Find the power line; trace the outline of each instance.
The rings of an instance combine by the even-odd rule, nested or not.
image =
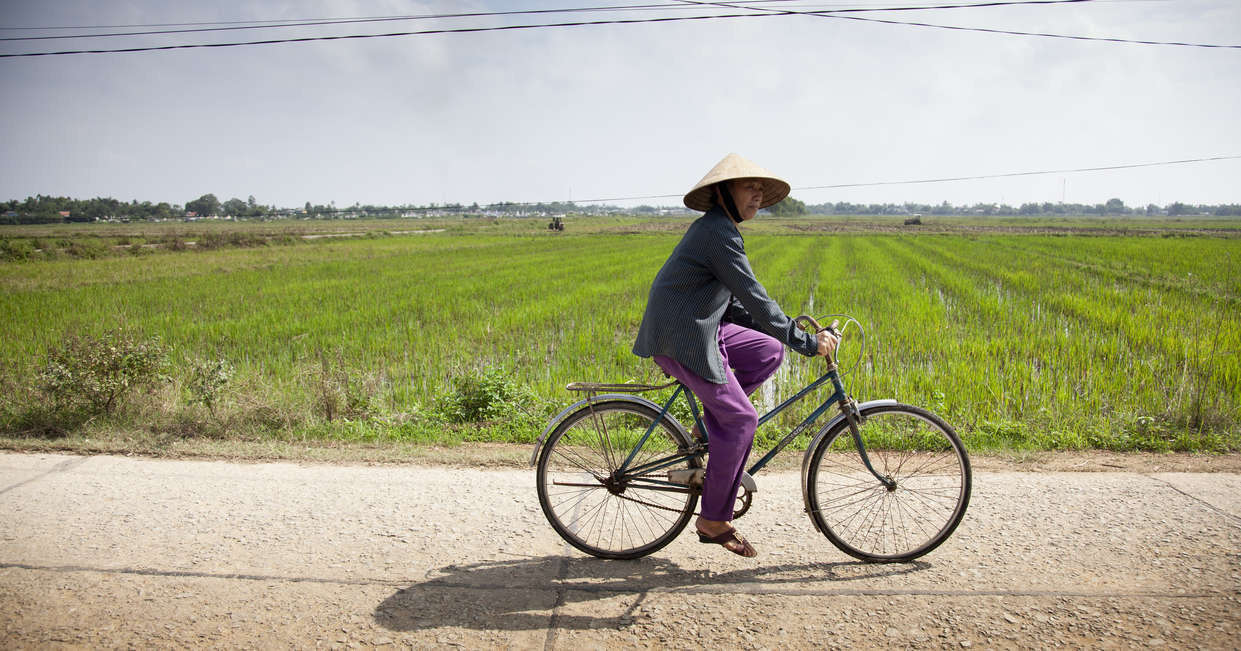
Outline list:
[[[776,17],[782,14],[760,14],[746,13],[697,16],[665,17],[640,19],[623,19],[596,21],[581,21],[558,23],[427,30],[373,34],[342,35],[260,40],[256,41],[136,47],[128,48],[4,54],[0,54],[0,58],[6,58],[142,52],[184,49],[215,48],[322,41],[351,40],[444,34],[467,33],[605,25],[616,25],[738,18]]]
[[[617,11],[668,8],[689,8],[677,0],[655,4],[611,5],[592,7],[564,8],[529,10],[409,15],[334,17],[257,20],[182,22],[180,23],[154,23],[103,25],[0,27],[0,31],[9,30],[49,30],[142,28],[155,27],[182,27],[236,25],[255,25],[278,26],[335,21],[339,22],[396,20],[434,18],[479,17],[585,12],[592,11]],[[797,0],[738,0],[737,4],[746,5],[793,2]]]
[[[853,183],[794,187],[790,190],[797,192],[812,190],[941,183],[948,182],[1042,175],[1080,173],[1164,166],[1241,159],[1241,154],[1152,162],[1053,170],[1031,171],[926,179]],[[528,202],[505,201],[486,204],[481,207],[510,206],[569,205],[584,203],[601,203],[661,199],[680,199],[684,194],[643,195],[602,198]],[[356,211],[363,212],[413,212],[460,208],[465,206],[459,202],[441,205],[381,207],[371,206],[357,206],[316,211],[324,214]],[[275,213],[286,214],[296,214],[298,209],[280,209]]]
[[[193,33],[333,25],[404,21],[494,17],[564,13],[587,13],[608,11],[689,8],[681,4],[662,3],[662,4],[621,5],[553,9],[434,14],[312,19],[293,19],[281,21],[237,21],[193,23],[177,23],[125,26],[80,26],[71,29],[116,28],[131,27],[165,27],[223,25],[214,27],[198,27],[187,29],[164,30],[22,37],[0,37],[0,41],[46,40]],[[0,29],[70,29],[70,28],[1,28]],[[750,0],[762,2],[786,2],[789,0]]]
[[[1162,41],[1069,35],[1062,34],[957,26],[841,15],[836,11],[796,11],[784,9],[770,9],[762,7],[745,7],[756,11],[771,12],[764,15],[803,15],[824,18],[941,29],[947,30],[1074,40],[1144,45],[1174,46],[1204,48],[1241,49],[1241,45],[1229,44],[1212,44],[1172,41]],[[738,9],[743,7],[725,2],[700,2],[693,0],[681,0],[690,4]],[[1047,0],[1043,2],[1033,0],[1030,4],[1055,4],[1061,2],[1075,2],[1092,0]],[[978,6],[993,6],[999,3],[986,3]]]
[[[720,3],[677,1],[673,3],[626,5],[614,5],[552,9],[386,16],[275,20],[178,23],[120,26],[34,27],[0,28],[6,30],[96,29],[135,27],[192,27],[188,29],[169,29],[141,31],[34,36],[0,37],[0,42],[17,41],[56,40],[232,31],[403,21],[490,17],[563,13],[583,13],[661,9],[692,9],[694,5],[716,5]],[[1027,5],[1092,2],[1096,0],[1005,0],[970,4],[831,9],[820,13],[914,11]],[[739,9],[764,9],[753,5],[772,3],[786,3],[796,0],[750,0],[743,2],[729,3],[729,7]]]
[[[1068,169],[1019,172],[916,180],[890,181],[826,185],[795,188],[799,190],[839,189],[843,188],[922,184],[1028,176],[1077,173],[1163,166],[1225,160],[1241,159],[1241,155],[1222,156],[1128,164]]]
[[[751,9],[756,11],[777,12],[784,14],[799,14],[810,15],[846,13],[945,10],[1001,7],[1006,6],[1072,4],[1094,2],[1099,0],[993,0],[981,2],[913,6],[875,7],[815,10],[769,9],[765,7],[750,6],[752,2],[713,2],[706,0],[676,0],[686,5],[709,6],[737,9]]]
[[[1080,173],[1176,165],[1205,162],[1241,159],[1241,155],[1226,155],[1221,156],[1139,163],[1067,169],[1016,172],[926,179],[869,182],[793,187],[792,191],[802,191],[902,185],[929,184],[973,180],[978,180],[1043,175]],[[652,195],[573,200],[573,203],[598,203],[658,199],[681,198],[683,194],[670,194],[666,195]]]
[[[1173,41],[1161,41],[1099,37],[1091,37],[1051,33],[1025,32],[1019,31],[955,26],[914,22],[908,22],[850,16],[821,15],[821,17],[832,18],[889,24],[913,26],[948,30],[987,33],[1006,35],[1027,36],[1085,41],[1120,43],[1126,44],[1172,46],[1203,48],[1232,49],[1241,49],[1241,45],[1233,44],[1213,44]]]
[[[685,9],[691,8],[681,0],[656,4],[612,5],[590,7],[458,13],[356,17],[328,17],[289,19],[185,22],[179,23],[155,23],[104,25],[44,26],[28,26],[0,27],[0,31],[43,31],[77,29],[107,29],[169,27],[237,26],[232,29],[300,26],[322,24],[343,24],[355,22],[379,22],[384,21],[471,17],[483,17],[603,11],[619,11],[680,8]],[[990,6],[1095,1],[1091,0],[1008,0],[970,5],[853,8],[824,10],[835,12],[862,12],[915,10],[945,8],[966,8],[974,6]],[[795,2],[799,0],[739,0],[731,4],[742,6]],[[56,36],[44,38],[69,38],[101,36],[105,35],[88,34],[77,36]],[[5,40],[24,40],[20,39],[0,39]]]
[[[145,36],[224,31],[281,29],[285,27],[308,27],[328,25],[352,25],[364,22],[383,22],[421,20],[462,19],[466,17],[483,17],[555,14],[583,14],[587,12],[665,9],[694,9],[693,5],[715,5],[717,2],[691,2],[683,0],[659,4],[631,5],[613,5],[503,11],[475,11],[462,14],[428,14],[385,16],[329,17],[325,19],[249,20],[211,22],[158,22],[142,25],[86,25],[58,27],[0,27],[0,31],[25,30],[85,30],[126,29],[130,27],[193,27],[186,30],[161,30],[130,32],[86,33],[69,33],[47,36],[14,36],[0,37],[0,41],[46,41],[70,38],[98,38],[118,36]],[[821,10],[826,14],[862,11],[921,11],[939,9],[972,9],[978,7],[1021,5],[1052,5],[1070,2],[1092,2],[1096,0],[1003,0],[973,4],[881,7],[855,7],[851,9]],[[751,9],[751,5],[768,4],[772,2],[790,2],[798,0],[746,0],[730,4],[737,9]]]
[[[1010,35],[1035,36],[1065,39],[1151,45],[1241,49],[1241,45],[1228,45],[1105,38],[953,26],[837,15],[838,10],[811,12],[780,10],[716,3],[695,3],[746,9],[751,13],[686,16],[668,16],[652,18],[590,21],[426,30],[373,34],[359,34],[259,40],[255,41],[154,46],[124,48],[0,54],[0,58],[12,58],[93,54],[127,53],[187,49],[216,48],[322,41],[351,40],[446,34],[607,25],[618,25],[740,18],[753,18],[792,15],[804,15],[881,23]],[[1022,0],[1017,2],[909,8],[911,9],[960,8],[971,6],[998,6],[1002,4],[1048,4],[1091,0]],[[883,11],[902,10],[899,8],[887,8]],[[867,9],[864,11],[878,11],[881,9]],[[769,13],[752,13],[756,10]]]

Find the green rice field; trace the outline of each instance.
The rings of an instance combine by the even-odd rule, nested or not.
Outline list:
[[[5,435],[27,435],[38,376],[49,352],[70,333],[103,334],[119,327],[163,342],[169,350],[168,378],[136,399],[110,426],[192,436],[478,439],[533,440],[543,419],[577,398],[562,388],[570,381],[662,381],[653,364],[630,353],[650,282],[689,221],[685,219],[569,218],[566,233],[547,232],[543,220],[370,222],[345,226],[342,238],[266,226],[254,232],[281,237],[234,247],[134,246],[195,236],[160,225],[36,232],[6,226],[0,237],[51,242],[94,238],[92,247],[121,252],[89,257],[44,254],[0,263],[1,349]],[[893,222],[808,218],[746,226],[746,247],[759,279],[789,314],[850,314],[866,331],[850,330],[839,355],[849,388],[859,400],[891,397],[939,411],[975,449],[1237,450],[1241,442],[1241,222],[1102,224],[952,220],[912,232]],[[434,414],[464,378],[501,377],[515,390],[511,417],[493,416],[477,426],[448,423]],[[235,369],[211,413],[187,400],[187,370],[201,360],[225,360]],[[754,397],[761,407],[774,404],[820,373],[822,362],[791,354],[778,376]],[[769,441],[789,419],[759,431]]]

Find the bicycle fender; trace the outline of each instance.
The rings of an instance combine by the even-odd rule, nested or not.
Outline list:
[[[530,466],[535,466],[542,446],[549,434],[570,414],[588,405],[608,401],[630,402],[654,409],[658,414],[660,406],[648,400],[629,394],[601,394],[581,400],[567,407],[551,419],[548,424],[536,440],[530,462]]]
[[[827,424],[822,427],[807,446],[803,457],[801,474],[803,494],[807,512],[809,512],[808,485],[810,460],[813,452],[821,441],[834,426],[845,418],[844,413],[837,413]],[[857,404],[859,413],[863,412],[869,408],[882,405],[899,404],[897,399],[878,399]]]

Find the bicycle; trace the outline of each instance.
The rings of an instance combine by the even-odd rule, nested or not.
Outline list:
[[[844,390],[835,355],[828,355],[826,373],[759,418],[759,427],[829,382],[834,392],[744,473],[733,516],[740,519],[750,507],[758,486],[752,477],[835,405],[840,411],[815,433],[804,453],[801,473],[805,509],[817,530],[844,553],[867,562],[906,562],[923,556],[942,544],[962,521],[971,493],[971,472],[967,452],[955,431],[941,418],[925,409],[885,399],[857,403]],[[634,559],[653,553],[677,538],[696,511],[710,440],[692,392],[675,380],[664,385],[573,383],[565,388],[588,395],[553,417],[536,442],[530,465],[537,465],[537,489],[541,508],[556,532],[578,550],[605,559]],[[705,440],[697,440],[669,413],[674,403],[683,395],[698,432],[706,432]],[[804,314],[794,320],[802,327],[842,335],[851,323],[862,333],[859,361],[865,340],[860,324],[850,317],[839,331],[835,320],[827,329]],[[662,405],[633,394],[677,387]]]

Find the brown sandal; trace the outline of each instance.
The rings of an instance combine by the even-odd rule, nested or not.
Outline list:
[[[728,530],[715,536],[709,536],[700,530],[697,531],[700,542],[706,544],[719,544],[729,551],[744,557],[751,558],[757,556],[757,551],[751,544],[738,534],[736,530],[730,527]],[[737,547],[730,547],[729,543],[736,543]]]

